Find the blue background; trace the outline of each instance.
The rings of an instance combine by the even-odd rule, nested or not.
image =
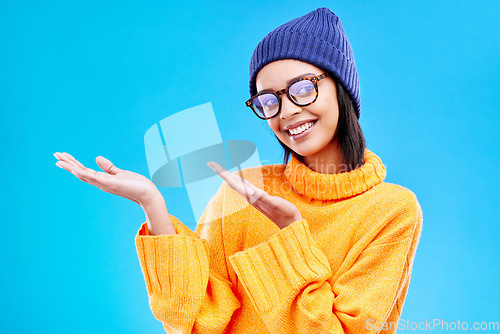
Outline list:
[[[161,324],[152,316],[134,242],[135,233],[145,218],[142,209],[131,201],[99,190],[55,166],[54,152],[69,152],[87,166],[99,170],[94,157],[105,156],[119,167],[149,176],[144,151],[144,133],[150,126],[169,115],[206,102],[212,102],[223,139],[244,139],[256,143],[263,164],[282,163],[282,150],[265,122],[258,120],[243,103],[248,97],[248,66],[251,53],[261,38],[278,25],[324,5],[332,9],[341,19],[353,48],[361,84],[361,124],[369,148],[381,157],[389,173],[385,181],[402,185],[416,193],[424,212],[424,226],[402,319],[418,322],[435,319],[451,322],[500,321],[499,204],[498,100],[499,52],[499,1],[294,1],[185,1],[121,1],[3,1],[0,8],[0,122],[2,190],[1,292],[0,333],[164,333]],[[193,216],[184,189],[162,189],[170,212],[194,229]]]

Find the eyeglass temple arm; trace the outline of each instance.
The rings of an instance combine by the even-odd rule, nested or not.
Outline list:
[[[322,74],[317,77],[317,80],[320,80],[326,78],[328,75],[328,73],[326,72]]]

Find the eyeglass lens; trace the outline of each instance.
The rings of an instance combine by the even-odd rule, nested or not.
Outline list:
[[[305,105],[309,104],[315,100],[316,96],[315,86],[312,81],[308,80],[302,80],[297,82],[296,82],[289,87],[289,95],[294,103],[298,105]],[[253,101],[254,110],[258,112],[262,117],[272,117],[278,113],[280,103],[278,98],[276,94],[270,93],[265,93],[256,97]]]

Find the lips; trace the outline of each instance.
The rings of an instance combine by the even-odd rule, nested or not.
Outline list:
[[[318,120],[316,119],[309,119],[305,120],[299,121],[298,122],[288,125],[283,128],[283,131],[288,132],[288,130],[299,127],[300,126],[304,124],[306,124],[310,122],[314,122]]]
[[[315,121],[313,121],[311,126],[309,128],[298,134],[292,134],[288,131],[286,131],[287,134],[291,140],[295,142],[301,140],[306,137],[310,135],[308,134],[314,129],[317,122],[317,120]]]

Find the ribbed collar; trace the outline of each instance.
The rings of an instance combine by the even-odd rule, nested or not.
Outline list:
[[[298,193],[311,198],[321,200],[328,200],[339,199],[353,196],[363,192],[382,182],[386,176],[386,170],[381,160],[376,154],[365,148],[364,160],[364,164],[356,169],[348,172],[333,174],[326,174],[315,172],[299,160],[292,154],[290,159],[285,168],[284,174],[291,185]]]

